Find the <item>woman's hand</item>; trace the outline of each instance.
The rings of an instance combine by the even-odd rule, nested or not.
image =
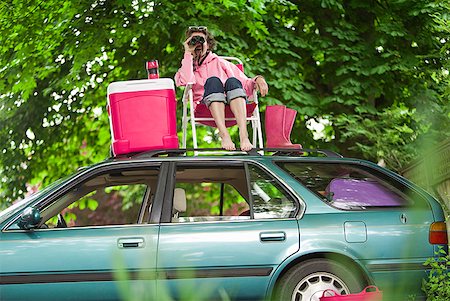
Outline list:
[[[255,79],[256,86],[261,95],[262,96],[264,97],[268,92],[268,86],[264,78],[265,77],[259,76],[258,75]]]
[[[186,40],[183,44],[184,46],[185,52],[189,53],[194,56],[195,54],[195,45],[190,45],[189,43],[192,38],[192,36],[187,39]]]
[[[198,59],[206,55],[208,48],[206,38],[200,35],[193,35],[187,39],[184,43],[185,52],[190,54],[195,58],[193,59]],[[199,36],[203,38],[203,43],[201,44],[198,40],[194,45],[190,44],[192,38]]]

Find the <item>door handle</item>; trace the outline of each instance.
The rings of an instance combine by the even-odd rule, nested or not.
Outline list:
[[[261,242],[280,241],[285,241],[286,237],[286,233],[282,231],[277,231],[279,232],[261,232],[260,235],[260,240]]]
[[[144,247],[144,238],[140,237],[136,237],[138,238],[124,238],[118,239],[118,247],[121,248],[140,248]]]

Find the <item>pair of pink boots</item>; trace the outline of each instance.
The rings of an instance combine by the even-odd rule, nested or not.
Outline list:
[[[290,140],[290,136],[294,123],[297,112],[294,110],[281,105],[275,105],[266,107],[265,118],[266,148],[280,148],[299,149],[303,147],[299,144],[292,144]]]

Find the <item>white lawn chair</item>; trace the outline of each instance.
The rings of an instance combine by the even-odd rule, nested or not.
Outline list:
[[[214,120],[209,110],[205,104],[201,103],[197,103],[193,101],[192,84],[187,84],[185,88],[182,101],[183,105],[182,130],[183,131],[182,142],[182,148],[186,148],[187,131],[188,123],[189,121],[191,125],[193,140],[193,148],[198,148],[196,125],[200,124],[209,126],[216,127]],[[256,89],[255,89],[252,96],[247,104],[247,116],[246,120],[251,122],[253,135],[252,140],[253,146],[263,148],[263,140],[260,116],[257,93]],[[225,123],[227,127],[230,127],[237,124],[235,118],[229,106],[226,106],[225,113]],[[235,57],[222,57],[222,58],[235,63],[238,68],[242,71],[244,71],[243,64],[241,60]]]

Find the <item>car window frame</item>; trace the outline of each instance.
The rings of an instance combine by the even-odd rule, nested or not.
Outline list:
[[[15,216],[11,218],[9,222],[3,227],[2,232],[22,232],[39,231],[60,230],[62,229],[46,229],[37,227],[32,229],[9,229],[12,225],[16,224],[24,208],[31,207],[37,208],[39,210],[58,200],[79,185],[99,175],[113,171],[135,170],[155,167],[159,168],[158,183],[156,188],[155,197],[155,202],[162,202],[156,196],[161,189],[160,187],[164,182],[161,178],[166,168],[164,163],[160,161],[155,161],[134,161],[118,162],[114,161],[105,163],[100,165],[96,165],[91,168],[85,169],[69,177],[67,181],[62,183],[53,191],[48,191],[47,194],[37,201],[24,206],[22,209],[17,211]],[[123,225],[122,224],[116,225],[90,226],[84,227],[81,228],[104,227],[116,227],[131,226],[151,224],[150,220],[152,216],[159,214],[161,212],[154,212],[160,207],[156,206],[152,211],[147,221],[140,224],[139,223]],[[81,229],[77,227],[71,228],[63,228],[66,230]],[[37,225],[39,226],[43,223],[42,221]],[[140,205],[143,206],[144,202]]]
[[[247,221],[255,222],[262,221],[273,221],[289,219],[298,219],[302,216],[306,209],[306,206],[303,200],[294,192],[292,188],[283,181],[279,176],[274,173],[264,164],[258,161],[249,159],[232,158],[225,160],[222,158],[208,158],[200,160],[197,158],[192,160],[176,160],[172,161],[170,167],[168,168],[169,172],[167,176],[166,189],[160,223],[165,224],[173,224],[171,221],[172,208],[173,204],[173,193],[176,183],[176,173],[177,167],[181,165],[194,166],[216,167],[221,166],[235,166],[242,167],[246,175],[247,190],[249,195],[250,219],[242,220],[242,222]],[[272,219],[254,219],[253,197],[250,192],[251,186],[250,175],[248,166],[249,164],[253,165],[260,169],[272,177],[288,196],[289,198],[293,200],[296,206],[296,211],[293,217]],[[236,222],[236,220],[223,220],[222,222]],[[198,223],[209,223],[212,221],[199,221]],[[274,167],[279,168],[278,166],[274,165]]]
[[[277,159],[273,161],[278,168],[284,172],[290,177],[296,181],[306,189],[315,195],[318,199],[329,207],[339,211],[354,212],[368,211],[387,210],[394,208],[409,208],[415,205],[416,201],[429,206],[429,204],[421,192],[411,183],[407,180],[389,170],[375,164],[371,162],[367,162],[362,160],[346,159],[339,159],[341,160],[323,158],[313,159],[310,158],[306,160],[296,158],[291,160],[281,159]],[[365,172],[373,171],[377,174],[373,175],[386,182],[397,190],[401,191],[401,194],[406,195],[407,197],[406,204],[395,206],[373,206],[363,209],[347,209],[336,207],[324,201],[323,196],[312,190],[294,177],[286,170],[279,165],[280,163],[315,164],[319,163],[328,164],[338,164],[359,166]],[[411,191],[414,196],[408,196],[407,193],[402,191],[397,185],[401,185],[405,189]]]

